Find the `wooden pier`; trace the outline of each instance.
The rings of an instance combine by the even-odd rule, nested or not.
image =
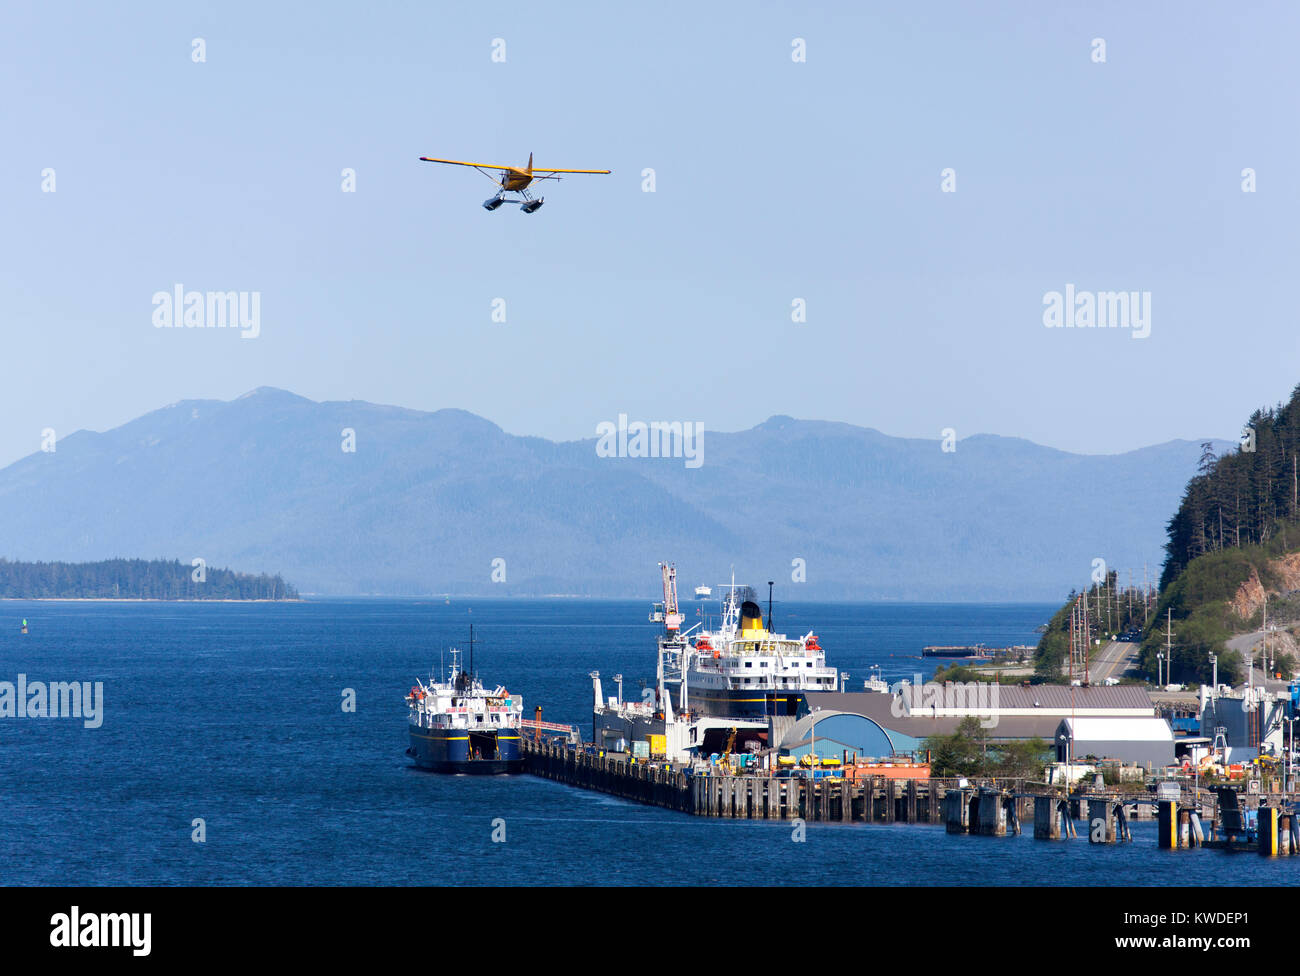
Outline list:
[[[1162,849],[1211,848],[1258,851],[1267,856],[1300,855],[1300,814],[1291,814],[1300,797],[1276,795],[1254,797],[1260,825],[1247,836],[1235,794],[1186,790],[1181,800],[1160,799],[1146,792],[1067,795],[1046,785],[1012,781],[978,785],[962,780],[932,778],[902,780],[879,776],[815,779],[708,771],[696,772],[678,764],[646,761],[576,749],[559,741],[521,740],[525,772],[559,782],[697,816],[757,820],[821,822],[943,825],[948,833],[1001,837],[1021,834],[1023,823],[1031,823],[1035,840],[1058,841],[1079,836],[1074,823],[1079,820],[1089,845],[1132,842],[1131,820],[1152,817],[1158,820],[1157,845]]]
[[[957,780],[899,780],[876,775],[856,779],[811,779],[716,773],[692,774],[682,765],[635,761],[623,756],[600,755],[547,742],[522,741],[525,771],[537,776],[647,804],[700,816],[744,819],[927,824],[944,824],[944,798],[957,788]],[[1015,801],[1021,811],[1028,811],[1028,797]]]

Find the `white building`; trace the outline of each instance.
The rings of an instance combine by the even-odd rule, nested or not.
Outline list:
[[[1175,762],[1174,734],[1166,719],[1153,716],[1137,717],[1111,717],[1089,716],[1063,718],[1057,728],[1055,740],[1058,762],[1077,761],[1089,756],[1101,759],[1119,759],[1131,763],[1148,764],[1153,768],[1167,766]]]

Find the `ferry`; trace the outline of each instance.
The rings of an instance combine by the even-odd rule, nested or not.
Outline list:
[[[844,677],[826,664],[825,653],[814,631],[794,638],[774,630],[770,608],[766,624],[748,586],[723,586],[721,625],[709,631],[703,621],[685,629],[678,600],[676,570],[672,563],[660,563],[664,599],[654,604],[649,619],[664,626],[657,639],[657,664],[654,686],[644,688],[639,700],[624,700],[622,675],[613,675],[618,694],[606,698],[599,671],[591,672],[593,699],[593,741],[599,749],[621,753],[645,743],[652,757],[661,741],[664,755],[673,761],[723,751],[731,755],[739,743],[743,753],[756,753],[767,747],[775,734],[796,720],[805,693],[839,691]]]
[[[677,710],[682,714],[760,719],[796,715],[803,693],[840,691],[838,670],[826,665],[825,653],[814,631],[795,638],[774,631],[770,602],[767,623],[757,602],[737,596],[750,588],[737,585],[733,582],[722,587],[721,626],[711,631],[698,624],[686,631],[667,627],[659,640],[659,672]],[[676,609],[675,573],[670,565],[661,564],[665,595],[665,624]]]
[[[522,772],[523,764],[520,748],[523,704],[520,696],[510,693],[503,685],[487,690],[472,667],[473,630],[471,626],[471,663],[468,669],[461,668],[461,651],[453,649],[446,682],[418,682],[407,695],[410,745],[407,751],[418,767],[444,773],[467,774],[505,774]]]

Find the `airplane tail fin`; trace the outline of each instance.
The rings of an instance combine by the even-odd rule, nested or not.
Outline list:
[[[530,153],[527,169],[528,173],[531,175],[532,171],[533,161],[533,153]]]

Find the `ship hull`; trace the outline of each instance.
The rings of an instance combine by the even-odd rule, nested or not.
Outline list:
[[[720,690],[691,688],[688,684],[687,700],[690,710],[702,715],[720,717],[762,718],[770,716],[792,716],[797,715],[802,692],[780,691],[763,692],[746,689]]]
[[[516,728],[472,733],[466,730],[442,730],[411,727],[408,753],[419,768],[441,773],[480,775],[495,775],[519,773],[523,771],[523,760],[519,745],[519,732]]]

